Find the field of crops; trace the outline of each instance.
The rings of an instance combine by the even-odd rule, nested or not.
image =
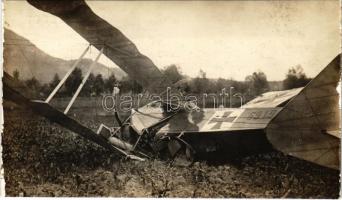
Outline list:
[[[7,108],[4,113],[5,119],[3,138],[3,155],[7,196],[102,196],[125,197],[284,197],[307,198],[337,198],[339,194],[339,172],[302,161],[298,159],[286,156],[279,152],[274,152],[237,159],[234,163],[208,163],[204,161],[196,162],[189,167],[175,166],[166,161],[152,160],[141,162],[122,159],[119,155],[111,154],[102,148],[87,141],[75,134],[25,110]],[[94,117],[93,112],[78,110],[73,115],[81,122],[91,128],[96,129],[100,122],[110,125],[114,123],[113,118],[102,116]]]

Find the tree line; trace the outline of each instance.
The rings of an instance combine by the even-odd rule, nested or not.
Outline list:
[[[245,100],[250,100],[261,94],[271,90],[270,84],[265,73],[261,71],[254,72],[250,75],[246,76],[244,81],[237,81],[231,78],[229,79],[220,78],[216,79],[208,79],[205,72],[203,70],[199,70],[198,76],[187,81],[182,81],[188,78],[182,74],[179,67],[175,65],[171,65],[166,67],[162,71],[170,80],[187,93],[197,94],[210,93],[221,93],[223,88],[226,88],[228,91],[232,86],[234,94],[239,93],[245,97]],[[286,90],[305,86],[311,79],[306,76],[303,69],[300,65],[296,65],[298,66],[291,67],[285,75],[285,77],[282,82],[282,86],[281,90]]]
[[[88,78],[80,93],[80,96],[88,97],[91,96],[98,96],[104,93],[108,93],[112,91],[114,85],[118,83],[118,81],[114,74],[111,74],[108,78],[104,78],[101,73],[96,75],[91,72]],[[25,80],[21,80],[20,75],[18,70],[13,71],[13,78],[22,83],[32,90],[33,96],[40,97],[47,97],[53,90],[57,86],[61,79],[57,73],[53,76],[52,80],[48,83],[41,83],[37,78],[33,76],[32,78]],[[58,97],[69,97],[74,94],[81,83],[84,77],[81,69],[76,68],[70,75],[65,82],[62,87],[55,96]]]
[[[203,70],[199,70],[198,76],[194,78],[190,78],[183,74],[178,66],[174,64],[164,67],[161,71],[175,84],[177,88],[187,93],[195,94],[212,93],[221,93],[223,88],[228,89],[232,87],[235,93],[239,93],[245,97],[245,100],[249,100],[271,89],[265,73],[261,71],[254,72],[246,77],[244,81],[237,81],[231,78],[227,79],[222,78],[214,79],[207,78],[206,74]],[[101,74],[94,75],[96,74],[91,73],[84,86],[81,91],[80,96],[86,97],[95,96],[99,96],[102,94],[111,94],[115,85],[120,88],[120,93],[140,93],[143,91],[143,87],[127,76],[125,76],[119,80],[115,76],[115,74],[111,74],[108,78],[104,78]],[[20,75],[18,70],[14,70],[13,75],[14,79],[23,83],[29,88],[30,88],[36,97],[47,97],[60,81],[61,80],[58,74],[56,73],[51,81],[43,84],[34,77],[27,80],[21,80]],[[289,69],[282,83],[282,89],[290,89],[305,86],[311,79],[306,76],[302,67],[299,65]],[[73,95],[82,81],[83,77],[82,70],[77,67],[68,78],[61,89],[56,95],[58,97],[69,97]]]

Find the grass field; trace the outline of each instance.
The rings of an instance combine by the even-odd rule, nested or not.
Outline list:
[[[172,165],[168,161],[150,160],[143,162],[124,160],[119,155],[111,154],[102,148],[55,124],[51,124],[46,120],[26,110],[5,108],[5,120],[3,138],[3,155],[7,196],[103,196],[126,197],[260,197],[326,198],[337,198],[339,194],[339,172],[312,164],[298,159],[286,156],[279,152],[273,152],[265,154],[240,158],[238,162],[215,164],[203,161],[195,162],[191,167],[184,167]],[[99,123],[114,124],[112,116],[97,115],[94,107],[91,111],[92,105],[86,106],[77,106],[71,112],[74,118],[96,131]]]

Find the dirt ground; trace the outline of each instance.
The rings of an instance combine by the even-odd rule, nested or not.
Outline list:
[[[3,138],[3,153],[7,196],[101,196],[124,197],[253,197],[324,198],[339,198],[339,171],[332,170],[275,152],[241,158],[239,162],[219,164],[208,163],[204,161],[196,162],[190,167],[175,166],[166,161],[152,160],[144,162],[124,160],[117,155],[112,155],[101,147],[86,141],[82,138],[62,128],[26,111],[5,110],[5,120]],[[98,121],[85,117],[80,117],[80,121],[93,128],[97,127]]]

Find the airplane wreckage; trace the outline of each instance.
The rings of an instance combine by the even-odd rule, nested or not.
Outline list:
[[[178,91],[159,70],[149,58],[139,52],[135,45],[117,29],[94,13],[83,0],[62,1],[27,0],[34,7],[58,17],[100,51],[66,109],[63,113],[49,105],[50,101],[77,65],[79,60],[71,68],[45,101],[31,100],[15,90],[14,81],[8,74],[4,73],[4,98],[25,107],[55,123],[60,125],[113,152],[119,152],[126,157],[133,159],[140,160],[166,155],[172,158],[182,156],[190,161],[198,155],[207,153],[224,152],[221,156],[232,157],[250,152],[259,152],[275,149],[292,156],[324,166],[335,169],[340,169],[340,120],[339,95],[336,89],[340,79],[340,54],[335,58],[310,82],[305,87],[284,91],[268,92],[238,108],[226,108],[214,109],[210,108],[196,109],[189,111],[183,107],[190,105],[185,99],[177,109],[169,109],[173,103],[165,100],[165,90],[169,87]],[[97,133],[82,125],[67,114],[78,95],[101,54],[106,56],[122,69],[133,79],[146,88],[149,92],[161,95],[162,101],[153,102],[132,111],[128,119],[123,122],[116,112],[115,117],[120,127],[107,127],[101,123]],[[85,51],[80,58],[84,57]]]

